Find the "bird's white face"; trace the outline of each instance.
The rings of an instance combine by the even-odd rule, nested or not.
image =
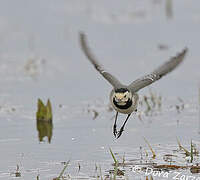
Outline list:
[[[128,101],[128,100],[132,98],[132,96],[131,92],[127,91],[125,92],[118,92],[116,93],[115,91],[114,95],[115,101],[120,105],[125,105]]]

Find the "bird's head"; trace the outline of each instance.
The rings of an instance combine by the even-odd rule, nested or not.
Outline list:
[[[132,97],[132,93],[126,88],[119,88],[121,89],[116,89],[114,92],[114,96],[113,96],[116,102],[119,104],[123,105],[127,103]]]

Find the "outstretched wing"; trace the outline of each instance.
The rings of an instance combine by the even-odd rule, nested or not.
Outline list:
[[[149,85],[158,80],[162,77],[176,68],[183,60],[188,50],[186,47],[185,49],[174,57],[173,57],[168,61],[159,67],[151,73],[145,76],[132,82],[129,86],[132,92],[136,92],[141,89]]]
[[[94,56],[91,52],[90,48],[88,47],[86,39],[86,35],[82,33],[79,34],[80,44],[82,49],[86,56],[93,65],[98,72],[112,85],[115,89],[118,88],[122,87],[123,85],[112,75],[105,70],[98,62]]]

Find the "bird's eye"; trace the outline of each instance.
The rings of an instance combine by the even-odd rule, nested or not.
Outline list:
[[[124,95],[125,99],[127,96],[128,95]]]

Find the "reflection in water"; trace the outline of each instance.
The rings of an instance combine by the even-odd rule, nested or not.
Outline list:
[[[166,0],[166,14],[167,18],[171,19],[172,17],[173,19],[173,5],[172,0]]]
[[[51,139],[53,134],[53,125],[52,121],[47,122],[45,121],[37,120],[37,125],[38,137],[40,142],[44,140],[42,139],[46,136],[48,138],[48,142],[51,143]]]

